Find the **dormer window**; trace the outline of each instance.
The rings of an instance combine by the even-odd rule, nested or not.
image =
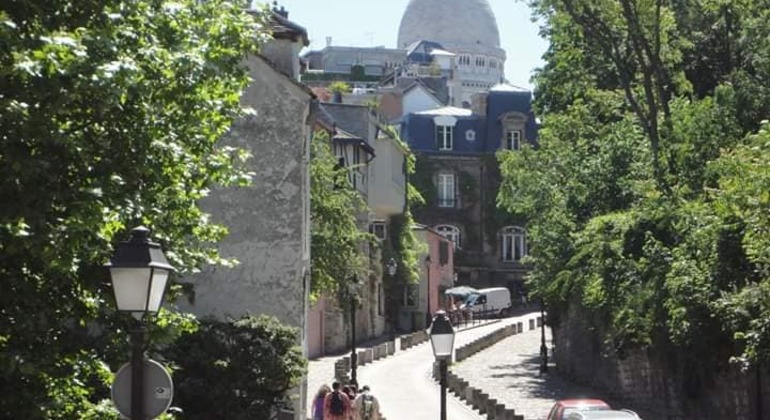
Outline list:
[[[436,143],[439,150],[443,150],[445,151],[452,150],[453,142],[453,127],[449,126],[436,126]]]
[[[503,137],[501,140],[501,149],[517,151],[521,149],[525,141],[525,131],[527,120],[527,115],[517,112],[510,112],[500,116],[500,121],[502,128]]]
[[[435,140],[437,149],[441,151],[449,151],[453,150],[453,135],[454,128],[457,122],[456,118],[449,116],[438,116],[434,118],[435,130]]]

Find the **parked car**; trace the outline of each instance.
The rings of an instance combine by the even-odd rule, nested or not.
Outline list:
[[[598,411],[608,411],[612,408],[605,402],[598,399],[564,399],[556,402],[552,407],[546,420],[565,420],[570,419],[569,415],[576,413]]]
[[[592,411],[576,412],[569,415],[565,420],[640,420],[640,417],[632,411],[628,410],[600,410],[598,411]]]
[[[475,314],[484,313],[504,317],[509,316],[512,306],[509,289],[505,287],[492,287],[478,290],[467,297],[461,308],[472,311]]]

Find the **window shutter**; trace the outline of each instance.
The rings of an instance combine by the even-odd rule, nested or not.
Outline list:
[[[440,265],[444,266],[448,264],[448,244],[447,242],[442,240],[439,245],[439,259]]]

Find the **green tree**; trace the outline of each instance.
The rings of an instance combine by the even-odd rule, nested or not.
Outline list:
[[[247,13],[235,3],[220,1],[103,1],[11,1],[0,13],[0,86],[0,133],[0,255],[0,384],[13,391],[0,394],[0,418],[49,419],[87,417],[101,398],[107,398],[111,364],[127,359],[124,325],[114,314],[114,305],[104,264],[111,253],[111,244],[127,238],[127,230],[138,225],[150,226],[172,263],[184,274],[208,263],[224,263],[212,246],[227,230],[209,222],[196,203],[214,184],[231,185],[249,182],[239,163],[246,157],[241,151],[217,147],[216,142],[240,113],[239,96],[249,81],[241,62],[265,37],[260,15]],[[158,344],[166,343],[182,330],[192,328],[190,318],[163,311],[154,334]]]
[[[765,200],[766,130],[756,132],[767,104],[769,14],[758,2],[728,3],[706,0],[694,4],[664,0],[641,2],[626,0],[535,0],[531,4],[543,23],[542,33],[551,41],[544,67],[535,74],[537,108],[543,120],[537,148],[499,154],[503,181],[497,204],[513,213],[526,215],[533,269],[529,279],[535,293],[547,300],[550,321],[557,325],[572,304],[586,308],[606,345],[620,352],[633,348],[646,348],[684,369],[683,380],[697,390],[713,367],[734,360],[750,363],[770,360],[765,349],[770,340],[768,301],[767,244],[768,219],[759,211]]]
[[[285,405],[290,403],[286,398],[287,392],[297,385],[305,370],[306,363],[301,350],[297,345],[298,333],[296,329],[282,325],[277,319],[263,315],[259,317],[246,317],[226,322],[204,320],[196,332],[184,335],[175,343],[162,353],[174,363],[175,404],[183,409],[182,419],[241,419],[270,418],[267,413],[275,413]]]
[[[358,228],[357,216],[366,210],[366,205],[359,193],[352,186],[348,180],[349,171],[355,169],[339,165],[332,153],[327,133],[317,131],[311,143],[311,161],[310,165],[311,193],[311,269],[312,278],[311,295],[314,299],[324,293],[344,291],[355,276],[362,276],[366,274],[366,268],[362,245],[370,236]]]

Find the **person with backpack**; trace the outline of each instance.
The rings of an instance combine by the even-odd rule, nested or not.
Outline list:
[[[365,385],[362,387],[362,391],[355,399],[354,404],[355,420],[380,420],[380,407],[377,398],[371,394],[369,385]]]
[[[332,391],[326,395],[324,402],[324,420],[349,420],[352,412],[352,405],[348,396],[340,390],[341,384],[335,380],[332,384]]]

